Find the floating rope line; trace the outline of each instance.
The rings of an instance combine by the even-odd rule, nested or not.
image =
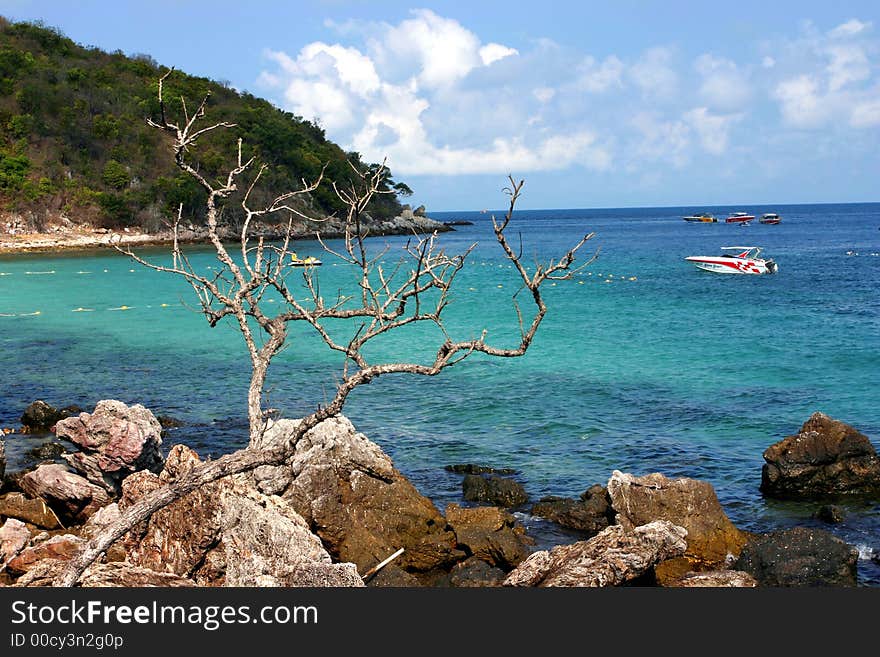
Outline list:
[[[109,308],[106,310],[113,311],[122,311],[129,310],[132,308],[124,305],[121,306],[113,308]]]
[[[52,271],[26,271],[25,274],[30,275],[51,274],[56,274],[55,270],[50,270]]]
[[[93,312],[94,310],[95,309],[79,307],[77,308],[72,310],[71,312]]]

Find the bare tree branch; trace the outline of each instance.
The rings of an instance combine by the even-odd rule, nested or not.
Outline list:
[[[148,123],[171,136],[176,165],[206,189],[206,231],[222,268],[211,278],[196,272],[177,240],[182,207],[173,226],[172,266],[156,265],[117,243],[116,248],[146,267],[182,277],[193,289],[210,327],[227,317],[235,318],[252,363],[247,399],[249,447],[198,466],[174,482],[152,492],[127,509],[118,520],[95,536],[55,583],[72,587],[87,567],[124,534],[168,504],[207,483],[264,465],[279,465],[291,456],[303,434],[324,420],[341,413],[347,398],[355,388],[383,375],[405,373],[431,377],[477,353],[498,357],[516,357],[525,354],[548,310],[540,288],[545,281],[571,279],[578,252],[594,234],[588,234],[559,258],[537,266],[531,275],[522,262],[522,245],[514,252],[506,234],[524,183],[509,177],[509,208],[501,220],[492,219],[495,238],[534,304],[530,320],[515,302],[520,336],[516,347],[499,347],[488,343],[485,329],[476,339],[454,341],[443,320],[451,288],[476,244],[457,255],[447,255],[440,246],[438,234],[415,235],[404,247],[400,259],[388,272],[380,265],[386,251],[370,258],[365,241],[369,234],[363,221],[371,202],[378,194],[391,193],[384,184],[388,172],[384,162],[363,171],[351,164],[353,183],[332,182],[332,188],[347,209],[342,250],[333,250],[317,235],[326,255],[355,270],[357,292],[340,290],[334,302],[326,304],[321,296],[318,271],[313,267],[296,268],[292,259],[293,215],[302,216],[290,201],[317,189],[324,177],[278,196],[262,208],[251,208],[249,203],[266,167],[261,165],[244,188],[239,206],[243,214],[236,261],[224,245],[218,226],[218,214],[256,162],[243,157],[239,139],[235,163],[228,169],[224,183],[214,186],[187,159],[196,140],[216,130],[234,127],[224,121],[199,128],[206,114],[207,96],[191,116],[184,110],[182,126],[169,120],[162,92],[170,70],[158,81],[160,120]],[[270,420],[263,404],[267,372],[273,358],[289,344],[288,324],[301,321],[314,330],[328,348],[343,355],[342,371],[334,394],[302,419],[283,445],[267,449],[258,447]],[[442,339],[422,362],[369,362],[365,349],[371,341],[407,326],[420,323],[435,327]],[[250,244],[255,220],[279,212],[289,213],[286,232],[279,244],[266,244],[261,236],[254,247]],[[262,299],[268,290],[278,293],[282,301],[276,314],[267,312]],[[295,268],[302,274],[299,285],[290,283]],[[332,331],[327,320],[342,320],[343,330],[334,321]]]

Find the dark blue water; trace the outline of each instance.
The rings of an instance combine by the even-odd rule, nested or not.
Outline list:
[[[509,232],[528,262],[559,256],[585,233],[595,233],[581,253],[598,257],[573,279],[545,288],[550,311],[532,348],[524,358],[497,360],[477,356],[435,378],[392,376],[361,388],[351,398],[345,412],[442,511],[448,502],[461,502],[461,478],[442,469],[446,464],[468,462],[515,469],[533,501],[547,494],[576,496],[594,483],[606,483],[613,470],[692,477],[710,481],[734,524],[750,531],[764,531],[797,525],[824,527],[860,548],[860,582],[880,586],[880,567],[871,558],[880,552],[880,509],[877,504],[852,502],[842,525],[824,525],[812,517],[818,505],[767,501],[759,491],[763,449],[797,430],[817,410],[853,425],[877,443],[880,436],[880,204],[748,207],[524,211],[517,214]],[[39,397],[59,406],[74,403],[87,408],[103,397],[138,403],[187,423],[172,433],[171,442],[185,442],[205,455],[216,455],[246,444],[245,399],[248,369],[242,340],[229,325],[211,329],[191,307],[193,292],[175,278],[145,270],[114,253],[0,258],[0,364],[5,374],[0,400],[0,426],[15,425],[24,406]],[[519,285],[494,242],[488,212],[436,213],[434,219],[474,221],[440,237],[450,254],[477,244],[458,280],[446,322],[454,339],[469,339],[488,327],[488,340],[505,347],[518,343],[517,317],[511,300]],[[340,362],[308,330],[297,330],[271,371],[268,403],[290,418],[305,413],[331,395]],[[710,254],[730,245],[760,246],[780,267],[774,276],[726,276],[696,270],[684,256]],[[375,359],[427,358],[441,336],[425,329],[384,341],[369,353]],[[322,291],[351,290],[351,270],[332,264],[315,243],[303,241],[295,247],[300,256],[323,256]],[[727,211],[779,212],[782,224],[741,226],[722,223]],[[524,514],[522,519],[544,544],[571,538]],[[407,238],[372,239],[373,252],[389,246],[385,267],[390,267]],[[218,264],[208,250],[193,249],[192,262],[207,273]],[[704,209],[714,213],[722,224],[685,223],[682,216]],[[151,260],[167,262],[164,250],[149,250]],[[6,441],[14,457],[24,447],[13,439]],[[528,314],[528,298],[516,297]],[[357,330],[339,326],[340,336]]]

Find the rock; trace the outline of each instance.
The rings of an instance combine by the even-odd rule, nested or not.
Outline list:
[[[817,511],[815,515],[816,518],[830,524],[835,524],[843,522],[846,516],[844,509],[836,505],[831,504],[821,506]]]
[[[758,586],[758,581],[747,572],[733,570],[717,570],[719,571],[690,572],[678,579],[666,584],[666,586],[681,587],[698,587],[753,588]]]
[[[2,489],[2,485],[3,479],[5,475],[5,471],[7,462],[5,454],[5,442],[0,438],[0,489]]]
[[[579,500],[554,496],[544,497],[531,507],[530,514],[547,519],[563,527],[593,534],[597,533],[613,522],[614,513],[605,487],[596,484],[582,494]]]
[[[120,515],[118,504],[114,502],[98,509],[80,528],[78,533],[83,538],[89,540],[93,538],[102,530],[112,523],[119,519]],[[105,553],[104,560],[108,562],[124,561],[127,555],[122,545],[117,541],[111,545]]]
[[[38,461],[50,460],[58,458],[66,452],[65,446],[58,442],[50,441],[33,448],[27,452],[27,456],[32,459]]]
[[[56,513],[65,524],[80,524],[101,507],[109,503],[110,499],[104,489],[90,482],[83,477],[69,471],[66,466],[59,464],[44,464],[20,478],[19,484],[24,492],[30,496],[42,498]]]
[[[422,217],[426,215],[426,209],[425,205],[419,205],[414,211],[413,209],[413,214],[416,216],[420,216]]]
[[[55,429],[57,437],[69,440],[83,448],[84,452],[67,455],[66,460],[90,481],[105,488],[111,494],[119,494],[122,480],[131,473],[140,470],[157,472],[162,468],[163,458],[160,450],[162,428],[158,421],[149,410],[139,404],[128,406],[117,400],[103,400],[98,402],[92,414],[84,413],[58,422]]]
[[[750,573],[762,586],[779,587],[849,587],[857,585],[857,568],[858,550],[825,530],[796,527],[754,536],[747,542],[733,568]]]
[[[183,422],[172,417],[164,415],[155,416],[163,429],[176,428],[183,426]]]
[[[627,530],[657,520],[666,520],[685,529],[687,533],[687,547],[682,559],[658,567],[655,572],[661,585],[666,578],[676,578],[689,571],[701,571],[727,568],[738,556],[748,536],[735,527],[725,514],[711,485],[707,482],[687,478],[669,479],[658,472],[641,477],[615,471],[607,484],[612,507],[617,514],[616,519]]]
[[[528,501],[528,497],[522,485],[513,480],[493,475],[487,477],[469,474],[464,477],[462,484],[464,499],[468,501],[485,502],[494,505],[509,508],[520,506]]]
[[[53,510],[46,505],[45,501],[39,498],[33,499],[26,496],[20,492],[13,492],[0,496],[0,516],[17,519],[44,529],[52,530],[61,527],[61,523]]]
[[[504,510],[494,507],[461,508],[455,504],[449,504],[446,509],[446,520],[456,537],[458,548],[463,550],[469,555],[507,572],[523,561],[529,554],[531,541],[525,535],[523,528],[517,524],[515,518]]]
[[[367,586],[372,587],[402,588],[403,587],[409,588],[422,587],[423,585],[422,581],[413,574],[409,573],[393,564],[389,564],[381,569],[374,575],[366,579]]]
[[[71,534],[64,534],[51,537],[41,543],[25,549],[7,563],[7,570],[14,575],[20,575],[27,572],[39,562],[45,559],[68,561],[79,552],[85,543],[84,539]]]
[[[510,573],[504,582],[504,586],[575,587],[594,587],[615,586],[639,578],[657,563],[683,554],[687,546],[686,540],[687,530],[664,520],[658,520],[628,531],[621,525],[610,526],[589,540],[567,545],[559,545],[548,551],[536,551]]]
[[[280,495],[296,509],[320,538],[335,560],[356,563],[359,572],[365,573],[401,548],[406,550],[394,563],[396,567],[412,572],[448,567],[467,556],[463,552],[455,550],[456,536],[446,529],[446,521],[430,501],[419,493],[409,481],[395,469],[391,460],[378,446],[356,431],[349,420],[342,415],[323,422],[308,432],[299,442],[291,459],[284,465],[257,468],[253,474],[258,489],[263,493]],[[296,428],[298,421],[282,419],[272,423],[255,447],[281,445]]]
[[[86,587],[191,587],[196,586],[191,580],[167,573],[161,573],[123,562],[95,563],[85,570],[77,586]],[[15,587],[49,587],[54,585],[54,580],[61,575],[68,561],[53,559],[44,559],[37,563],[16,581]]]
[[[497,468],[486,466],[482,466],[474,464],[454,464],[444,466],[444,470],[458,474],[475,474],[473,475],[484,474],[513,475],[518,474],[518,471],[510,468]]]
[[[491,565],[482,559],[472,557],[454,566],[451,572],[450,584],[455,587],[496,587],[502,585],[507,575],[504,570]]]
[[[763,467],[760,489],[767,496],[776,498],[805,500],[852,494],[880,496],[880,459],[869,439],[850,425],[816,411],[803,425],[798,433],[787,437],[766,449],[762,455],[766,462]]]
[[[0,570],[5,567],[8,562],[16,556],[26,547],[30,540],[31,536],[24,522],[14,518],[8,518],[0,529]]]
[[[259,493],[248,477],[227,477],[202,487],[156,512],[147,523],[128,534],[123,540],[128,562],[159,572],[168,572],[191,579],[201,585],[254,586],[364,586],[355,566],[350,563],[333,564],[330,556],[302,518],[284,499]],[[178,478],[200,463],[195,451],[178,444],[170,452],[164,470],[158,475],[143,470],[124,480],[119,508],[123,510],[151,491]]]
[[[37,400],[28,405],[20,418],[20,421],[26,433],[48,433],[52,428],[63,416],[57,409],[42,400]]]

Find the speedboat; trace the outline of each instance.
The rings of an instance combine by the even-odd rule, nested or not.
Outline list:
[[[313,256],[309,256],[305,258],[300,258],[295,252],[291,254],[291,266],[318,266],[322,264],[320,260]]]
[[[781,218],[778,214],[774,213],[764,213],[758,221],[762,224],[780,224]]]
[[[743,212],[733,212],[725,219],[726,223],[735,223],[748,222],[755,219],[754,215]]]
[[[765,259],[760,257],[763,248],[754,246],[730,246],[721,248],[722,254],[715,256],[688,256],[684,260],[692,262],[700,269],[717,273],[740,274],[772,274],[778,272],[778,265],[771,259]]]
[[[717,219],[711,214],[707,212],[696,214],[683,217],[684,221],[695,222],[717,222]]]

